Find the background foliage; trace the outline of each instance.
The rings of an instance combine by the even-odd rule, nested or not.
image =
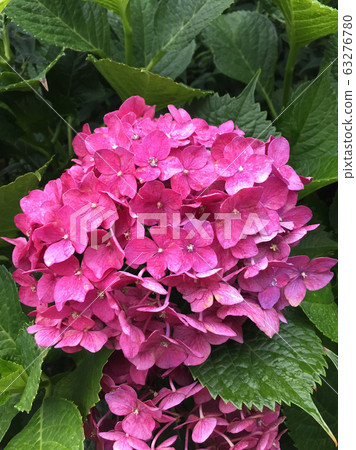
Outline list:
[[[130,95],[140,95],[162,112],[168,104],[182,105],[193,115],[216,125],[231,118],[249,136],[266,140],[270,134],[285,136],[291,143],[291,163],[298,173],[315,178],[300,197],[314,211],[314,223],[322,224],[301,242],[295,254],[306,254],[310,257],[336,256],[337,224],[337,144],[336,140],[337,112],[337,14],[335,1],[297,0],[92,0],[0,0],[0,236],[18,236],[12,219],[19,210],[19,200],[29,191],[60,175],[74,156],[71,144],[74,135],[87,121],[92,128],[100,125],[103,114],[118,107]],[[211,392],[237,404],[262,406],[282,402],[289,432],[281,440],[282,448],[329,450],[335,446],[328,435],[336,434],[337,305],[335,297],[337,281],[335,276],[332,285],[307,295],[296,315],[290,317],[280,336],[271,339],[251,329],[244,344],[227,344],[192,372]],[[11,277],[11,247],[1,240],[0,299],[1,303],[0,334],[0,430],[1,448],[14,449],[64,448],[83,449],[82,419],[99,399],[101,370],[110,353],[106,349],[95,355],[82,352],[71,357],[52,349],[48,352],[38,348],[25,329],[30,321],[18,300],[16,287]]]

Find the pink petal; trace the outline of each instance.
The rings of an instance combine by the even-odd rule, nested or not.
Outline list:
[[[50,245],[45,252],[44,256],[44,260],[45,264],[49,267],[55,263],[58,263],[67,260],[70,256],[74,254],[75,250],[73,245],[72,245],[71,241],[64,239],[60,241]]]
[[[140,439],[147,440],[152,437],[152,432],[155,427],[155,420],[150,415],[140,411],[138,414],[132,413],[125,417],[125,418],[122,422],[122,427],[125,432],[134,437]]]
[[[217,424],[217,419],[215,418],[204,418],[200,420],[199,420],[193,429],[192,438],[195,443],[201,443],[207,440],[213,432]]]
[[[284,289],[284,294],[286,298],[291,305],[292,306],[298,306],[304,298],[306,293],[306,288],[304,283],[300,276],[298,278],[293,281],[287,285]]]
[[[131,387],[127,385],[122,385],[117,388],[115,392],[106,394],[105,399],[109,407],[110,411],[119,416],[130,414],[137,405],[137,395],[135,390]]]

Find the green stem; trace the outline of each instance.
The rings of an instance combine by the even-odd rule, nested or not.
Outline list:
[[[164,52],[160,51],[153,57],[146,67],[146,70],[150,71],[159,61],[163,56],[164,54]]]
[[[266,95],[265,98],[266,101],[271,113],[273,119],[276,119],[278,115],[272,102],[272,99],[268,96],[270,95]]]
[[[9,22],[6,15],[4,15],[3,20],[2,33],[2,37],[4,49],[4,54],[6,62],[10,62],[10,61],[12,57],[11,51],[10,44],[8,29],[8,22]]]
[[[287,61],[286,65],[284,81],[283,92],[283,96],[282,103],[283,107],[285,107],[289,100],[293,77],[294,68],[296,63],[297,58],[299,49],[297,48],[293,45],[291,45],[289,52]]]
[[[62,123],[61,121],[58,121],[56,128],[54,132],[54,134],[50,128],[49,131],[51,132],[52,136],[51,140],[51,144],[54,144],[57,140],[61,129]]]
[[[132,66],[133,64],[133,55],[132,32],[131,20],[130,9],[130,5],[128,4],[126,9],[125,14],[122,15],[122,22],[124,31],[125,53],[125,61],[127,65]]]

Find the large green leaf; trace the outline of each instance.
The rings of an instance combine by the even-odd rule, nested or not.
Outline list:
[[[6,397],[6,403],[0,404],[0,441],[1,441],[8,429],[10,425],[13,418],[18,414],[18,409],[14,407],[18,402],[20,398],[20,395],[16,393],[12,393],[11,395]],[[1,395],[0,398],[1,400]]]
[[[276,30],[272,22],[266,17],[256,12],[244,11],[236,11],[229,14],[223,15],[214,20],[204,32],[203,36],[205,41],[212,50],[217,68],[226,75],[247,84],[259,68],[262,70],[261,75],[257,83],[257,90],[267,99],[273,88],[274,74],[277,57],[277,35]]]
[[[26,316],[22,311],[18,297],[16,286],[9,272],[2,266],[0,266],[0,299],[2,312],[0,320],[0,357],[8,360],[12,360],[19,364],[21,369],[19,373],[4,386],[0,393],[4,393],[11,392],[15,387],[17,392],[20,392],[21,396],[15,406],[20,411],[30,411],[34,399],[37,393],[39,385],[41,373],[41,367],[44,357],[47,353],[47,349],[40,349],[35,342],[33,336],[27,333],[26,328],[28,324],[28,320]],[[19,391],[17,388],[19,382],[23,388]],[[25,386],[21,380],[26,380]]]
[[[21,362],[28,376],[26,384],[19,401],[15,406],[20,411],[30,411],[38,390],[42,371],[41,367],[48,350],[47,348],[40,348],[35,341],[33,335],[28,334],[25,328],[20,331],[16,341],[17,347],[20,354]]]
[[[19,300],[16,286],[10,274],[4,266],[0,266],[0,299],[1,305],[0,328],[0,357],[6,359],[11,359],[21,364],[21,359],[18,350],[16,340],[19,334],[19,330],[27,324],[27,318],[22,311]]]
[[[89,51],[104,56],[109,54],[110,31],[107,18],[107,11],[102,7],[91,2],[84,2],[76,0],[12,0],[6,8],[6,14],[17,24],[38,38],[61,47],[67,47],[79,51]]]
[[[0,94],[4,92],[11,91],[28,91],[35,90],[39,87],[40,83],[44,85],[47,90],[48,90],[46,79],[46,75],[57,62],[64,54],[64,51],[61,51],[55,59],[46,67],[39,71],[36,75],[29,79],[24,79],[14,72],[9,70],[8,72],[0,72]]]
[[[100,400],[98,395],[101,390],[100,381],[102,377],[102,370],[112,352],[113,351],[105,348],[94,354],[82,351],[78,361],[76,369],[60,380],[55,386],[54,395],[66,398],[74,402],[78,407],[84,419],[88,414],[90,409]]]
[[[283,407],[283,413],[287,417],[286,422],[289,432],[298,450],[335,450],[335,444],[329,439],[318,425],[303,410],[293,407]],[[332,429],[333,433],[337,434],[337,409],[338,405],[337,388],[337,372],[335,368],[331,366],[327,371],[327,375],[323,383],[313,395],[313,399],[319,410]]]
[[[162,77],[143,69],[134,68],[124,64],[115,62],[109,59],[105,59],[97,60],[93,57],[89,55],[88,59],[94,64],[97,69],[106,79],[113,88],[120,96],[123,101],[133,95],[139,95],[143,97],[148,104],[155,104],[158,110],[170,104],[182,104],[196,98],[203,97],[211,92],[193,89],[180,83],[176,83],[171,79]]]
[[[154,19],[154,39],[150,39],[150,47],[146,47],[147,55],[149,55],[150,61],[147,65],[147,69],[151,70],[166,53],[173,52],[179,52],[188,46],[191,42],[207,25],[211,21],[217,17],[227,8],[231,5],[232,0],[166,0],[159,3]]]
[[[157,0],[132,0],[130,4],[131,21],[133,32],[134,65],[137,67],[144,67],[148,65],[153,54],[153,48],[157,39],[156,35],[158,31],[155,26],[154,20],[158,4]],[[175,78],[181,74],[188,66],[192,58],[195,48],[195,42],[193,38],[183,47],[173,51],[166,52],[152,68],[153,72],[166,77]],[[168,20],[171,20],[169,16]]]
[[[6,6],[7,6],[10,1],[11,0],[0,0],[0,11],[1,13]]]
[[[324,256],[335,256],[338,246],[337,241],[333,239],[332,233],[325,230],[322,224],[317,229],[309,232],[300,242],[297,246],[292,248],[292,256],[301,255],[306,255],[312,258]]]
[[[22,366],[16,363],[2,359],[0,359],[0,395],[12,393],[18,393],[22,392],[26,384],[27,380],[27,375]]]
[[[6,185],[0,186],[0,210],[7,213],[0,215],[0,236],[11,238],[17,236],[18,231],[14,223],[14,216],[21,211],[19,201],[32,190],[37,187],[45,170],[52,159],[35,172],[31,172],[20,176],[10,183]],[[0,246],[5,245],[3,241],[0,240]]]
[[[285,16],[288,40],[290,45],[298,48],[307,44],[321,37],[332,33],[336,33],[338,28],[338,15],[337,10],[324,5],[316,0],[275,0]]]
[[[329,69],[308,84],[304,84],[295,94],[291,102],[282,113],[277,122],[277,129],[289,140],[291,147],[290,163],[298,173],[304,176],[312,176],[314,180],[311,184],[306,186],[303,192],[304,196],[320,188],[336,181],[337,177],[337,102],[336,95],[330,84],[330,74]]]
[[[67,400],[59,398],[46,398],[39,409],[32,417],[29,422],[9,443],[5,448],[9,450],[80,450],[84,448],[83,443],[84,437],[80,413],[75,405]]]
[[[338,339],[338,308],[336,302],[335,304],[333,293],[330,285],[328,285],[319,291],[308,291],[304,299],[301,304],[301,307],[308,317],[323,334],[336,343]]]
[[[316,384],[321,382],[321,375],[325,375],[325,361],[322,343],[312,328],[311,323],[306,323],[305,319],[294,314],[287,317],[288,323],[281,326],[280,333],[271,339],[262,333],[251,327],[250,331],[245,337],[243,344],[230,341],[222,346],[215,347],[207,361],[198,367],[191,367],[192,374],[209,390],[213,397],[220,396],[225,402],[229,401],[241,408],[243,403],[249,407],[255,405],[260,411],[264,405],[273,409],[276,402],[289,404],[293,403],[301,408],[314,418],[332,438],[331,431],[313,402],[311,395]]]
[[[241,129],[246,133],[246,136],[251,136],[257,139],[266,140],[271,134],[276,135],[276,130],[269,120],[266,119],[267,113],[261,110],[259,103],[255,102],[254,96],[255,90],[259,75],[259,72],[257,72],[246,87],[238,97],[231,97],[227,94],[221,97],[217,94],[194,102],[189,110],[194,117],[200,117],[206,120],[209,124],[218,125],[226,121],[231,120]]]

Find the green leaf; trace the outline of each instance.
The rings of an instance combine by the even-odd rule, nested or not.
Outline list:
[[[12,394],[6,397],[7,399],[6,403],[0,403],[0,441],[2,440],[10,425],[13,418],[18,414],[18,410],[15,408],[15,404],[19,402],[20,396],[19,394]]]
[[[166,0],[159,3],[154,19],[154,39],[150,39],[150,48],[146,46],[146,52],[150,59],[146,67],[151,70],[166,53],[173,52],[178,52],[190,45],[192,40],[208,25],[208,23],[217,17],[227,8],[232,4],[232,0]]]
[[[238,97],[231,97],[227,94],[221,97],[217,94],[194,102],[189,110],[194,117],[200,117],[206,120],[210,124],[219,126],[222,123],[231,120],[249,136],[266,141],[271,134],[276,135],[276,130],[269,120],[266,119],[267,113],[261,110],[259,103],[255,102],[254,94],[259,75],[258,71],[249,82],[249,83]]]
[[[337,242],[332,238],[332,233],[325,231],[322,225],[315,230],[310,231],[300,242],[297,246],[292,249],[292,254],[293,256],[305,254],[311,258],[319,257],[324,256],[335,256],[338,246]]]
[[[287,416],[286,425],[293,440],[298,450],[335,450],[335,445],[326,435],[311,417],[301,410],[292,406],[283,408],[283,414]],[[313,395],[313,399],[319,410],[327,421],[334,434],[337,434],[337,417],[338,397],[335,391],[337,388],[337,372],[334,367],[330,367],[327,371],[327,375],[322,385],[316,391]]]
[[[337,355],[332,351],[329,349],[325,347],[324,346],[324,351],[325,353],[330,359],[334,365],[337,370],[338,370],[338,355]]]
[[[217,67],[222,73],[241,82],[248,83],[258,69],[262,70],[261,75],[257,83],[257,90],[266,100],[273,89],[275,68],[277,60],[277,35],[276,30],[272,22],[266,17],[256,12],[244,11],[236,11],[231,13],[220,16],[209,25],[203,35],[204,39],[214,54],[214,60]]]
[[[67,47],[77,51],[92,52],[102,56],[109,55],[110,30],[107,18],[107,11],[103,8],[91,2],[85,2],[74,0],[12,0],[6,9],[6,13],[13,21],[24,29],[40,39],[60,47]]]
[[[76,369],[60,380],[55,386],[54,395],[57,396],[66,398],[74,402],[78,407],[84,419],[87,416],[91,408],[100,400],[98,395],[101,390],[100,381],[102,377],[102,370],[112,352],[113,351],[105,348],[99,352],[94,354],[82,351],[78,361]]]
[[[215,347],[207,361],[201,365],[190,368],[194,378],[198,378],[201,383],[206,386],[214,398],[218,395],[226,402],[230,401],[240,409],[244,403],[249,409],[253,404],[260,410],[265,406],[274,409],[275,402],[279,403],[283,402],[289,405],[293,403],[301,408],[314,418],[333,439],[332,433],[313,402],[311,396],[316,383],[321,383],[321,375],[325,375],[325,361],[322,343],[313,330],[311,324],[295,314],[287,315],[288,323],[281,326],[280,333],[271,339],[253,327],[245,336],[243,344],[230,341],[226,344]]]
[[[158,4],[156,0],[132,0],[130,5],[131,19],[133,34],[134,64],[137,67],[144,67],[148,65],[152,56],[153,48],[155,42],[157,30],[155,28],[154,20]],[[192,59],[195,48],[195,41],[193,40],[184,47],[175,51],[169,51],[161,57],[161,59],[152,68],[152,72],[174,79],[182,73],[187,67]]]
[[[9,443],[6,447],[6,450],[79,450],[84,448],[83,443],[84,437],[80,413],[75,405],[67,400],[59,398],[46,398],[39,409],[32,417],[29,422]]]
[[[162,77],[143,69],[134,68],[124,64],[115,62],[109,59],[105,59],[97,60],[89,54],[88,58],[114,89],[120,96],[123,101],[133,95],[139,95],[143,97],[149,105],[156,104],[158,110],[170,104],[182,104],[196,98],[202,97],[210,93],[209,92],[190,88],[180,83],[176,83],[171,79]]]
[[[11,276],[11,275],[4,266],[0,266],[0,299],[1,305],[0,328],[0,358],[11,359],[19,363],[21,363],[16,341],[20,328],[24,327],[27,323],[27,317],[22,311],[18,296],[16,285]]]
[[[0,395],[2,395],[6,392],[7,393],[18,393],[22,392],[26,384],[27,380],[27,375],[22,366],[13,362],[0,359]]]
[[[14,72],[0,72],[0,94],[4,92],[11,91],[28,91],[35,90],[39,87],[40,83],[48,90],[46,79],[46,75],[57,62],[64,54],[64,51],[61,51],[55,59],[46,67],[40,71],[34,77],[30,79],[24,80],[18,75]]]
[[[11,0],[0,0],[0,14],[6,6],[7,6],[10,1]]]
[[[275,0],[282,11],[286,21],[286,27],[289,44],[297,48],[304,46],[313,41],[328,34],[336,33],[338,28],[338,14],[337,10],[324,5],[316,0]]]
[[[322,68],[328,66],[332,62],[338,57],[338,34],[336,33],[329,37],[328,42],[325,49],[323,58],[321,66]],[[330,72],[331,80],[331,84],[336,93],[338,89],[338,65],[336,62],[332,64]]]
[[[26,316],[22,311],[19,300],[16,286],[9,272],[2,266],[0,266],[0,300],[2,307],[2,312],[0,322],[0,357],[13,360],[20,364],[21,370],[17,375],[17,379],[11,380],[20,383],[22,379],[26,380],[26,385],[21,384],[21,397],[16,404],[16,408],[20,411],[30,411],[34,399],[37,393],[41,374],[41,367],[44,357],[47,353],[47,349],[40,349],[35,342],[33,336],[27,333],[26,328],[28,324],[28,320]],[[7,391],[6,387],[11,383],[7,383],[0,392]],[[14,387],[13,383],[10,387]]]
[[[20,200],[29,193],[29,192],[37,187],[45,170],[51,161],[52,159],[34,173],[30,172],[24,175],[19,176],[16,180],[6,185],[0,187],[0,210],[7,213],[0,216],[0,236],[5,237],[12,238],[17,236],[18,231],[14,223],[14,216],[21,211],[20,206]],[[0,246],[5,245],[4,241],[0,241]]]
[[[333,293],[330,285],[328,285],[319,291],[308,291],[304,299],[300,305],[303,311],[308,317],[323,334],[336,343],[338,339],[338,308],[336,302],[335,304]]]
[[[48,352],[48,348],[40,348],[36,343],[33,336],[27,333],[27,329],[22,329],[19,334],[16,340],[17,346],[20,353],[21,361],[28,375],[27,382],[25,387],[21,395],[21,398],[15,406],[20,411],[30,411],[38,390],[42,371],[41,367],[45,357]]]
[[[289,140],[291,147],[290,165],[301,175],[313,177],[314,181],[305,187],[304,196],[322,187],[332,183],[336,180],[338,164],[337,157],[337,97],[330,83],[329,69],[307,85],[303,85],[295,94],[291,102],[282,113],[277,122],[277,128],[285,138]]]

